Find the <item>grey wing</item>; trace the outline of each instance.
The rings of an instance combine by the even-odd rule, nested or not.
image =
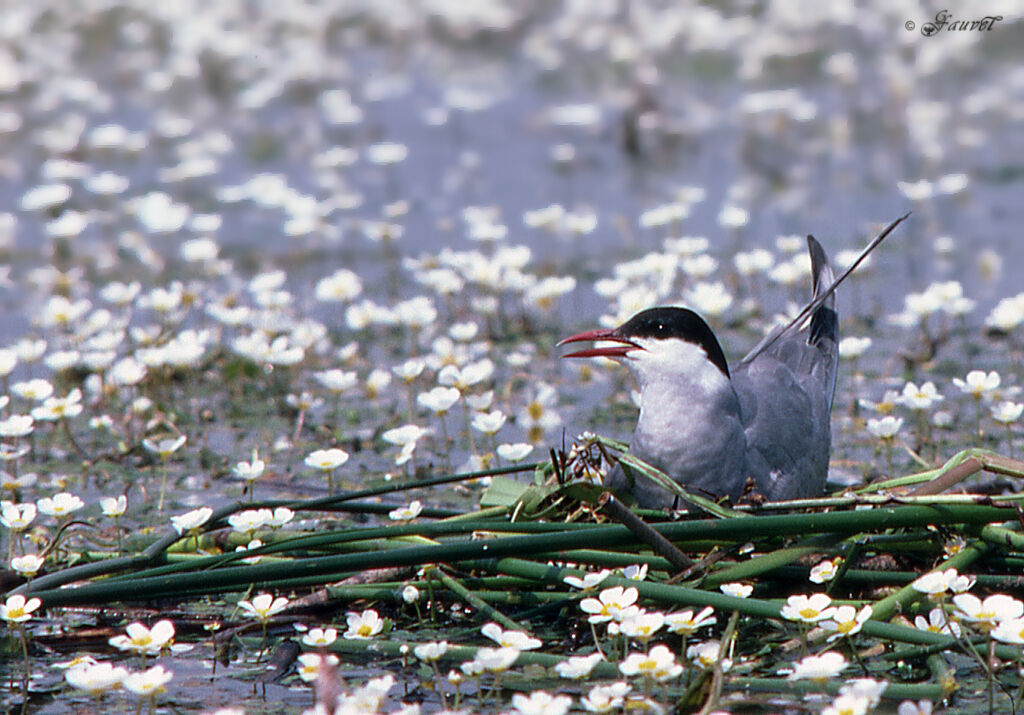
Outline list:
[[[747,465],[761,492],[772,500],[819,496],[823,490],[827,474],[830,451],[830,413],[832,370],[822,363],[822,356],[817,349],[795,336],[778,342],[752,362],[741,366],[732,379],[739,399],[747,443]]]

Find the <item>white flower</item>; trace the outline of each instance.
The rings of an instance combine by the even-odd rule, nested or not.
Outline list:
[[[513,630],[504,630],[496,623],[488,623],[481,628],[481,633],[501,646],[514,648],[520,651],[540,648],[542,644],[540,640],[521,631]]]
[[[871,702],[869,698],[858,694],[851,693],[847,694],[841,694],[837,697],[821,711],[821,715],[866,715],[871,707]]]
[[[622,680],[611,684],[594,686],[585,697],[581,699],[581,703],[587,711],[595,713],[609,713],[617,709],[623,704],[625,696],[629,693],[631,686]]]
[[[860,631],[864,623],[870,619],[872,612],[872,607],[868,604],[858,611],[853,606],[843,605],[834,609],[830,620],[821,621],[820,626],[825,630],[833,633],[827,638],[829,642],[845,636],[851,636]]]
[[[831,616],[835,609],[830,606],[832,599],[825,593],[816,593],[809,596],[800,594],[789,597],[785,605],[781,608],[780,615],[789,620],[811,623],[815,623]]]
[[[69,668],[65,673],[65,680],[73,687],[94,696],[99,695],[118,686],[128,675],[128,671],[124,668],[119,666],[115,667],[111,663],[102,662],[93,664],[85,663]]]
[[[610,570],[604,569],[598,572],[586,572],[582,578],[574,576],[567,576],[563,577],[563,582],[575,588],[583,590],[590,590],[595,588],[611,574]]]
[[[100,507],[104,516],[112,517],[120,517],[126,512],[127,506],[127,499],[126,495],[121,495],[115,498],[113,497],[104,497],[99,500]]]
[[[478,649],[473,660],[463,664],[460,668],[468,675],[473,675],[485,672],[497,673],[508,669],[519,657],[521,652],[517,649],[511,647],[489,648],[484,647]]]
[[[404,587],[401,594],[403,601],[409,604],[412,604],[419,600],[420,594],[419,590],[413,585],[409,584]]]
[[[173,672],[165,669],[160,665],[156,665],[144,671],[137,673],[132,673],[123,679],[122,686],[127,690],[137,695],[149,697],[164,690],[164,686],[173,679]]]
[[[177,516],[172,516],[170,520],[172,525],[179,535],[198,529],[204,525],[209,520],[213,513],[213,509],[209,507],[202,507]]]
[[[414,445],[421,439],[430,432],[430,430],[414,424],[408,424],[385,431],[381,436],[383,440],[392,444],[404,447],[411,444]]]
[[[911,584],[912,588],[921,593],[932,595],[942,594],[949,590],[952,579],[957,576],[956,569],[950,569],[946,571],[937,571],[929,572],[915,579]]]
[[[554,696],[542,690],[532,691],[529,695],[519,693],[513,694],[512,701],[514,709],[521,715],[564,715],[569,709],[572,703],[572,697],[564,695],[558,695]]]
[[[592,598],[583,599],[580,603],[580,609],[591,615],[587,618],[590,623],[597,623],[610,621],[622,610],[631,606],[635,603],[638,597],[638,590],[632,587],[625,589],[621,586],[615,586],[603,590],[596,599]]]
[[[437,386],[426,392],[420,393],[417,397],[417,402],[422,406],[437,414],[444,415],[458,401],[461,396],[460,391],[453,387]]]
[[[0,523],[13,531],[21,531],[28,527],[35,518],[37,514],[37,509],[36,505],[31,503],[17,504],[10,502],[4,501],[0,510]]]
[[[27,599],[21,594],[13,594],[7,597],[6,602],[0,604],[0,619],[12,623],[24,623],[31,619],[33,612],[37,610],[41,605],[41,600],[35,597]]]
[[[904,420],[890,415],[880,418],[870,418],[867,422],[867,429],[871,434],[884,440],[891,439],[898,433],[903,424]]]
[[[849,336],[840,340],[838,348],[840,357],[844,359],[855,359],[859,357],[871,347],[872,341],[870,337],[863,337]]]
[[[837,676],[848,665],[846,660],[840,653],[829,651],[822,654],[807,656],[795,664],[795,668],[788,674],[788,679],[793,680],[809,679],[816,681],[823,681]]]
[[[492,435],[497,433],[506,422],[506,416],[501,410],[495,410],[487,413],[478,413],[473,416],[472,423],[473,428],[487,435]]]
[[[732,583],[720,584],[719,588],[723,594],[740,598],[745,598],[749,597],[753,590],[753,586],[737,582],[732,582]]]
[[[603,659],[602,655],[598,652],[587,656],[572,656],[554,666],[555,670],[560,677],[567,679],[581,679],[587,677],[596,665]]]
[[[928,619],[920,615],[916,616],[914,623],[916,628],[935,633],[940,633],[957,637],[960,635],[960,626],[957,622],[949,620],[942,608],[934,608],[929,612]]]
[[[654,635],[665,624],[665,615],[660,612],[650,612],[640,611],[620,620],[619,625],[619,632],[628,637],[645,641]]]
[[[674,653],[664,645],[656,645],[647,653],[633,653],[627,656],[619,665],[620,672],[627,677],[638,675],[648,676],[658,682],[662,682],[678,676],[683,670],[682,666],[676,662]]]
[[[919,410],[929,409],[936,404],[942,401],[944,398],[937,390],[933,382],[929,381],[924,383],[919,388],[914,382],[907,382],[904,386],[900,400],[905,405],[910,409]]]
[[[832,580],[837,574],[842,561],[839,558],[831,560],[824,560],[812,568],[808,579],[812,582],[820,584]]]
[[[711,606],[707,606],[694,616],[694,610],[688,610],[677,613],[668,614],[665,619],[667,627],[671,632],[686,636],[693,635],[699,628],[715,624],[717,620],[714,614],[714,610]]]
[[[980,399],[983,396],[990,393],[999,387],[1001,381],[1000,376],[997,371],[990,371],[988,374],[981,370],[971,370],[966,376],[966,380],[962,380],[958,378],[953,378],[953,383],[957,387],[964,393]]]
[[[266,526],[269,519],[272,518],[272,512],[266,508],[260,509],[250,509],[237,512],[228,516],[227,521],[234,531],[240,533],[250,533]]]
[[[527,457],[534,449],[533,445],[526,443],[504,443],[497,446],[497,454],[503,460],[514,463],[518,463]]]
[[[438,642],[431,642],[418,645],[413,649],[414,655],[420,660],[427,662],[433,662],[438,660],[446,654],[449,648],[448,641],[440,641]]]
[[[991,632],[991,637],[1001,642],[1013,645],[1024,645],[1024,618],[1019,617],[1002,620],[998,624]]]
[[[11,568],[16,572],[26,577],[34,576],[43,566],[45,559],[36,554],[26,554],[22,556],[11,558]]]
[[[284,597],[279,597],[275,598],[272,594],[264,593],[258,595],[250,601],[242,600],[237,603],[238,607],[243,611],[243,615],[265,622],[271,617],[283,611],[288,606],[288,599]]]
[[[308,455],[305,459],[305,464],[310,467],[324,471],[330,471],[344,464],[348,461],[349,457],[348,453],[343,450],[336,448],[317,450]]]
[[[347,639],[369,639],[383,631],[384,623],[376,611],[371,608],[362,612],[348,612],[347,619],[348,628],[342,636]]]
[[[727,671],[731,668],[732,662],[729,658],[721,658],[721,643],[715,639],[703,642],[697,643],[687,648],[686,657],[701,669],[705,669],[713,667],[719,660],[723,671]]]
[[[45,497],[38,500],[37,505],[39,512],[41,513],[59,518],[66,516],[84,507],[85,503],[77,496],[66,492],[62,492],[50,497]]]
[[[232,471],[235,477],[248,482],[252,482],[259,478],[263,473],[265,469],[265,462],[258,457],[258,453],[255,448],[252,454],[252,458],[250,462],[241,461],[236,463]]]
[[[400,507],[390,511],[388,515],[390,519],[398,521],[406,521],[414,519],[422,512],[422,503],[418,500],[414,500],[404,507]]]
[[[34,418],[30,415],[14,414],[0,421],[0,437],[12,437],[16,438],[26,436],[32,433],[34,429]]]
[[[887,688],[889,683],[883,680],[877,680],[867,677],[862,677],[849,680],[839,688],[839,695],[852,695],[861,697],[867,700],[869,708],[876,707]]]
[[[931,701],[925,700],[921,700],[916,702],[909,700],[905,700],[900,703],[897,712],[898,715],[932,715],[933,709],[933,705]]]
[[[130,623],[126,629],[126,635],[121,635],[110,638],[108,643],[118,649],[144,655],[158,655],[163,648],[169,647],[173,640],[175,633],[175,629],[172,622],[165,619],[157,622],[151,629],[138,622]]]
[[[337,630],[334,628],[324,628],[314,627],[309,630],[302,638],[302,643],[308,646],[322,648],[327,647],[334,643],[337,637]]]
[[[305,682],[315,682],[320,675],[322,669],[327,668],[332,668],[338,665],[340,661],[338,657],[332,654],[324,656],[318,653],[303,653],[298,656],[299,665],[298,668],[298,676]],[[244,712],[240,711],[240,715],[244,715]]]
[[[998,622],[1020,618],[1024,613],[1024,603],[1008,595],[1002,594],[995,594],[987,597],[983,601],[970,593],[961,593],[953,596],[953,602],[957,608],[956,616],[961,620],[974,623],[978,628],[986,631],[994,627]]]
[[[991,413],[994,420],[1007,425],[1018,420],[1024,412],[1024,403],[1015,403],[1011,401],[1003,401],[991,407]]]
[[[143,440],[143,445],[146,450],[159,456],[162,460],[166,459],[184,445],[187,439],[186,435],[181,435],[176,438],[167,438],[156,441],[147,438]]]

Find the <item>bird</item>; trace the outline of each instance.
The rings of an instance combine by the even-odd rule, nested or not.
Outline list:
[[[562,358],[608,357],[627,366],[640,390],[640,413],[628,452],[662,471],[692,494],[729,497],[734,503],[752,487],[770,501],[816,497],[824,491],[831,450],[830,412],[835,391],[838,357],[838,317],[835,307],[835,287],[849,272],[836,281],[826,254],[820,243],[810,234],[806,240],[811,262],[812,298],[801,314],[806,317],[772,333],[731,368],[717,338],[702,316],[685,307],[663,306],[642,310],[617,328],[585,331],[559,341],[558,346],[585,341],[609,341],[616,344],[589,348],[566,354]],[[678,505],[677,496],[648,478],[630,472],[619,462],[604,477],[604,485],[613,491],[631,493],[639,507],[660,508]]]

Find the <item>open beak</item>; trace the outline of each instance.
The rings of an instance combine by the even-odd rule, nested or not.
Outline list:
[[[570,343],[588,341],[611,341],[619,345],[596,347],[577,351],[561,356],[565,358],[606,357],[611,358],[626,357],[631,350],[642,349],[641,346],[619,335],[616,329],[595,329],[570,336],[560,341],[557,345],[561,346]]]

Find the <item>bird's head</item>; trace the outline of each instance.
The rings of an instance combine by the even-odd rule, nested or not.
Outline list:
[[[715,335],[705,321],[697,314],[689,309],[674,307],[659,307],[642,311],[617,328],[592,330],[576,334],[560,341],[558,346],[583,341],[594,341],[615,343],[572,352],[562,356],[566,358],[607,357],[623,362],[632,372],[642,387],[659,379],[719,380],[723,377],[728,381],[729,375],[727,361]]]

